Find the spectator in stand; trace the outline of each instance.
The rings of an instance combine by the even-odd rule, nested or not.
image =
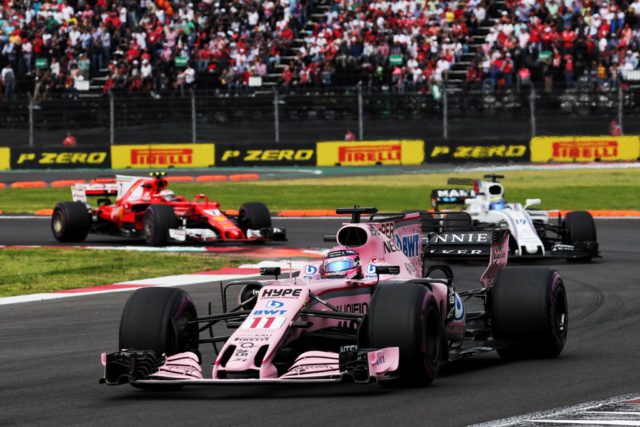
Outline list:
[[[5,100],[11,98],[15,90],[15,77],[14,70],[8,62],[1,72],[1,80],[3,88]]]
[[[345,134],[344,139],[346,141],[350,141],[350,142],[358,140],[355,134],[352,130],[348,129]]]
[[[63,141],[63,146],[68,147],[74,147],[77,145],[77,141],[75,137],[70,133],[72,132],[67,132],[67,134],[64,140]]]

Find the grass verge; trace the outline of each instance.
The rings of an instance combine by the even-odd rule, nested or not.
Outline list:
[[[330,209],[358,204],[362,206],[374,206],[383,211],[391,211],[429,208],[431,189],[446,187],[447,177],[464,177],[481,178],[483,172],[472,173],[440,173],[351,177],[318,178],[239,183],[193,184],[176,184],[171,186],[176,193],[191,198],[198,193],[203,193],[220,202],[223,209],[236,209],[244,202],[257,200],[265,202],[273,212],[288,209]],[[640,169],[578,169],[564,170],[508,171],[504,182],[507,200],[521,203],[527,198],[542,198],[542,209],[638,209],[640,205],[640,192],[637,187],[640,180]],[[2,189],[0,193],[0,209],[6,213],[31,213],[38,209],[51,208],[59,201],[71,200],[70,191],[66,189]]]
[[[255,260],[218,256],[214,257],[203,254],[171,254],[125,251],[70,249],[2,249],[0,253],[0,297],[50,292],[58,290],[79,288],[170,275],[214,270],[227,266],[237,266]]]

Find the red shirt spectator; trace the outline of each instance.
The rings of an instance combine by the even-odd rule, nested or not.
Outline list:
[[[66,137],[63,141],[63,146],[68,147],[74,147],[77,145],[77,141],[75,137],[69,132],[68,132]]]

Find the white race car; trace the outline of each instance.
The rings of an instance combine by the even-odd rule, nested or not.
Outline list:
[[[538,257],[551,256],[577,260],[588,261],[599,255],[595,223],[591,214],[585,211],[570,211],[563,217],[558,213],[557,220],[552,221],[547,211],[530,208],[541,203],[541,199],[527,199],[524,206],[519,203],[507,203],[504,199],[504,186],[497,181],[505,177],[501,175],[485,175],[484,180],[449,178],[448,185],[467,185],[471,188],[436,189],[431,192],[432,207],[438,211],[441,205],[465,205],[464,211],[446,211],[448,217],[459,217],[459,221],[451,221],[449,227],[491,230],[508,229],[511,235],[511,244],[510,251],[512,255],[526,257]]]

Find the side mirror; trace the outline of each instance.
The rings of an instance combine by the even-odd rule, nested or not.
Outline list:
[[[382,274],[396,275],[400,274],[400,266],[394,265],[396,266],[391,265],[393,266],[375,266],[375,273],[379,275]]]
[[[524,209],[527,209],[528,207],[541,204],[541,199],[537,198],[538,199],[526,199]]]
[[[260,275],[263,276],[269,276],[273,275],[277,279],[278,277],[281,273],[281,268],[279,267],[261,267],[260,270]]]

